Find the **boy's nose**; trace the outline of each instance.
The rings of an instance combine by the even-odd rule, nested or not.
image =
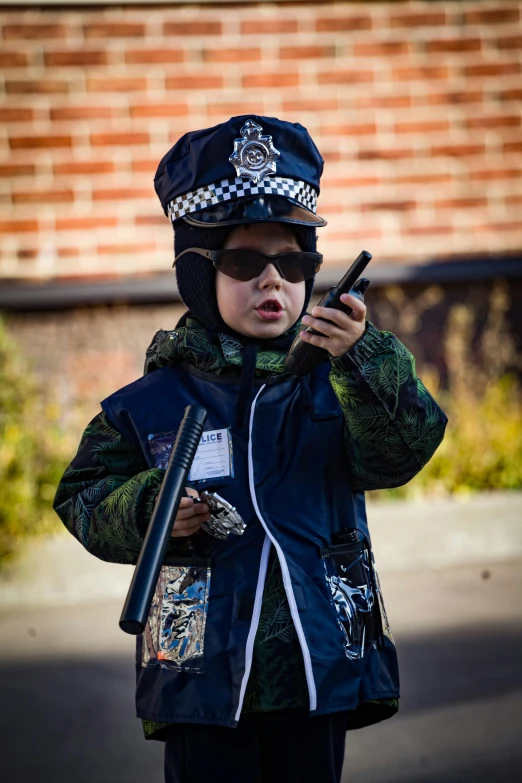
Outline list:
[[[277,289],[281,288],[283,279],[274,265],[270,263],[265,266],[259,278],[259,287],[263,289],[266,288],[273,287]]]

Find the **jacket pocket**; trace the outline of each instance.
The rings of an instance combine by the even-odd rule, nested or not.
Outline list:
[[[351,660],[362,659],[368,646],[374,644],[379,647],[384,645],[384,635],[393,642],[385,614],[376,573],[374,569],[372,553],[367,540],[358,529],[353,528],[345,531],[343,543],[322,547],[320,551],[324,564],[326,579],[336,613],[338,622],[343,634],[345,654]]]
[[[159,666],[166,669],[203,672],[204,641],[205,629],[208,608],[211,570],[209,558],[176,557],[162,566],[153,598],[146,626],[142,637],[141,652],[141,666]]]

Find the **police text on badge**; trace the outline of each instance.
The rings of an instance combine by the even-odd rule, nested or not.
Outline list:
[[[231,452],[228,429],[221,429],[203,432],[194,460],[189,476],[189,481],[199,481],[230,476],[232,473],[231,456]]]

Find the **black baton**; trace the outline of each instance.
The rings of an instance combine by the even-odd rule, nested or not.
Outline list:
[[[143,633],[150,609],[152,599],[180,503],[207,417],[206,409],[198,405],[188,405],[186,409],[173,446],[168,465],[158,497],[136,566],[119,623],[120,628],[127,633],[135,635]]]

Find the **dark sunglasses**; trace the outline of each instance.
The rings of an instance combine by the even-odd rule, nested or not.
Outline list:
[[[173,266],[186,253],[196,253],[212,261],[215,268],[227,276],[240,281],[247,281],[260,276],[267,264],[273,264],[282,278],[292,283],[302,282],[314,276],[319,269],[323,259],[322,254],[302,251],[294,251],[273,255],[267,255],[254,250],[236,249],[207,250],[200,248],[192,247],[181,252],[175,259]]]

